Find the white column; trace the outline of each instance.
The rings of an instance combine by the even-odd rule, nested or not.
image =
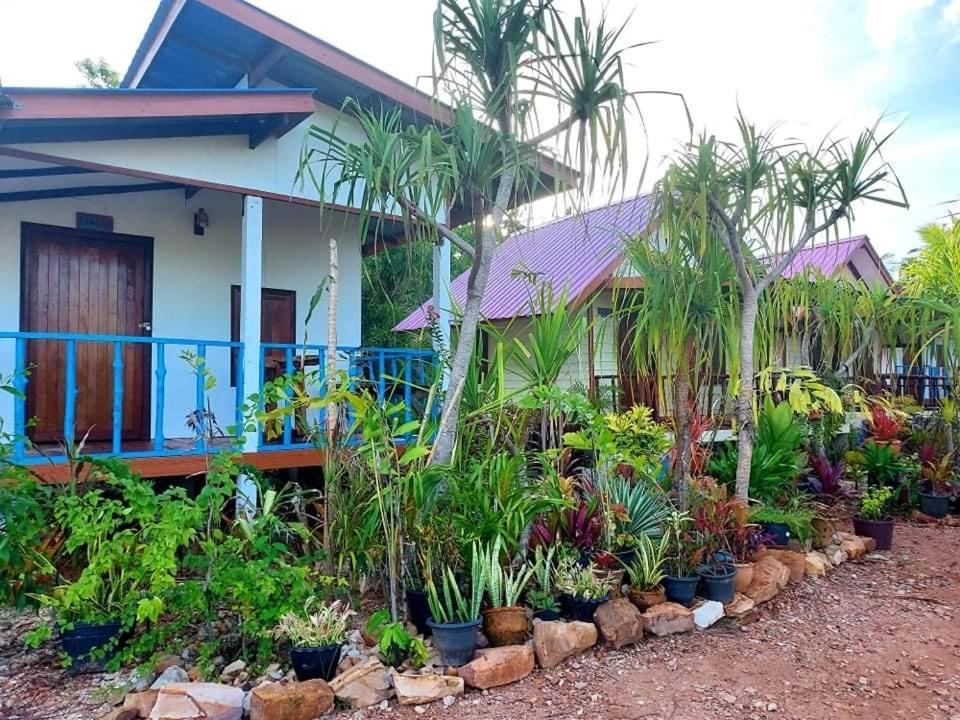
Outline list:
[[[450,351],[451,319],[450,321],[452,302],[450,293],[451,271],[450,243],[446,240],[442,240],[434,245],[432,266],[433,270],[433,306],[438,315],[437,323],[439,330],[439,336],[434,340],[435,349],[438,353],[449,355]],[[448,384],[448,372],[444,365],[441,387],[445,392]]]
[[[241,272],[241,298],[240,339],[243,344],[243,393],[245,399],[259,392],[261,340],[262,234],[262,199],[254,196],[243,196]],[[250,452],[257,450],[259,432],[251,431],[246,434],[243,450]]]

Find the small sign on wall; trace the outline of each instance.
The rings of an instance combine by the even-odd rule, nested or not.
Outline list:
[[[81,212],[76,212],[76,228],[80,230],[85,230],[101,232],[112,233],[114,229],[114,220],[112,216]]]

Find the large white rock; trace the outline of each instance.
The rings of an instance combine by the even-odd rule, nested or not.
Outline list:
[[[701,630],[709,628],[723,617],[725,613],[723,604],[717,601],[711,601],[707,600],[694,609],[694,622],[697,628]]]

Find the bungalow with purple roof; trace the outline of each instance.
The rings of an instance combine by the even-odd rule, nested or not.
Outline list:
[[[650,222],[650,196],[642,195],[578,214],[567,216],[509,237],[497,248],[481,310],[487,328],[482,333],[485,357],[489,358],[493,350],[488,339],[495,334],[509,341],[524,337],[544,286],[552,289],[553,297],[565,296],[570,308],[584,308],[590,329],[586,339],[567,362],[558,380],[564,387],[614,388],[621,404],[628,406],[641,403],[658,409],[658,394],[651,378],[639,375],[621,349],[627,348],[625,320],[615,314],[615,292],[643,288],[643,278],[631,272],[624,259],[624,238],[641,233]],[[841,276],[873,286],[890,286],[894,281],[866,234],[804,249],[787,270],[788,278],[811,268],[831,277]],[[433,303],[428,300],[393,328],[400,333],[425,329]],[[466,272],[452,281],[451,296],[455,311],[465,300]],[[507,363],[507,387],[514,388],[521,386],[520,376]]]

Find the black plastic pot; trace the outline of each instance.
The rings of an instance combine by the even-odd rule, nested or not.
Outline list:
[[[480,619],[466,623],[435,623],[431,617],[427,622],[433,633],[433,643],[440,655],[440,660],[442,664],[450,666],[461,666],[472,660],[476,649],[477,637],[477,631],[481,623]]]
[[[329,681],[336,676],[341,654],[342,646],[338,644],[315,647],[294,647],[290,649],[290,659],[299,682],[317,678]]]
[[[921,512],[935,518],[941,518],[945,517],[950,513],[952,498],[947,495],[942,495],[931,493],[920,493],[919,496]]]
[[[667,600],[687,606],[691,605],[696,596],[697,591],[700,580],[699,576],[678,577],[676,576],[668,576],[663,578],[662,582],[665,592]]]
[[[787,546],[791,536],[789,526],[784,523],[773,522],[763,524],[765,532],[772,537],[777,546]]]
[[[625,567],[631,564],[636,555],[636,550],[632,548],[617,550],[613,554],[621,564]]]
[[[713,566],[699,570],[705,598],[725,604],[732,602],[735,596],[735,578],[737,570],[735,566],[726,564],[719,566]]]
[[[558,611],[551,609],[542,609],[534,611],[534,618],[546,621],[554,621],[558,620],[562,617]]]
[[[70,659],[72,664],[88,661],[92,652],[107,645],[120,638],[122,623],[118,620],[102,624],[86,623],[77,623],[70,629],[61,629],[60,634],[60,641],[62,649]],[[102,659],[106,660],[112,657],[119,646],[118,641]]]
[[[895,525],[893,520],[869,520],[855,517],[853,522],[855,533],[860,536],[872,537],[876,542],[876,550],[891,550]]]
[[[408,617],[409,621],[414,624],[421,635],[426,636],[430,634],[430,628],[428,624],[430,613],[428,598],[426,591],[418,590],[406,589],[406,598]]]
[[[609,599],[609,593],[601,599],[594,600],[590,600],[579,598],[569,595],[561,595],[560,602],[563,613],[571,620],[585,622],[593,622],[593,618],[594,614],[599,607]]]

